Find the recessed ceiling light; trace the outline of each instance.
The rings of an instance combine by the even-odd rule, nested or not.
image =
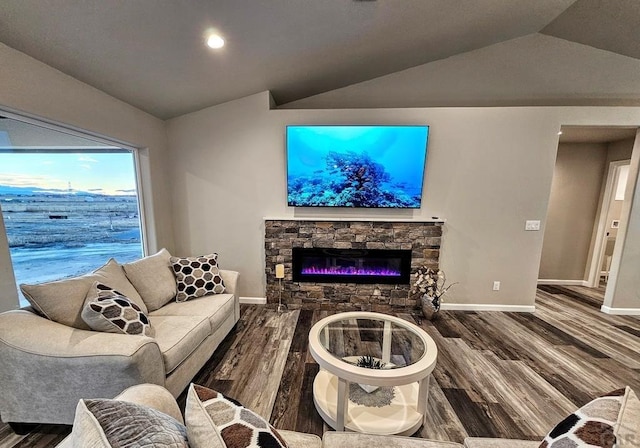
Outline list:
[[[562,135],[563,133],[563,131],[559,131],[558,134],[558,135]]]
[[[223,47],[225,43],[224,39],[220,36],[216,34],[211,34],[207,39],[207,44],[210,48],[217,49],[218,49]]]

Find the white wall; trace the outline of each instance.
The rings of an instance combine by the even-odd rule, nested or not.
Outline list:
[[[0,59],[2,66],[0,73],[0,108],[10,109],[91,132],[96,135],[108,137],[141,148],[142,193],[146,216],[148,220],[147,235],[151,252],[162,246],[173,247],[173,232],[169,196],[170,186],[167,182],[166,147],[166,138],[164,122],[13,49],[0,43]],[[0,284],[3,288],[0,298],[0,308],[14,307],[10,292],[5,294],[4,287],[15,284],[12,271],[9,278],[6,267],[11,265],[6,251],[0,250]],[[0,231],[0,249],[6,244],[6,234]]]

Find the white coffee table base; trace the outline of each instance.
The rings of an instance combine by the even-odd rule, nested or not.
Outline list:
[[[419,383],[415,382],[405,385],[395,386],[395,396],[390,405],[379,407],[364,406],[348,401],[344,418],[344,429],[362,433],[409,436],[415,433],[423,423],[423,414],[417,411]],[[325,422],[335,429],[339,429],[337,423],[337,417],[338,377],[321,368],[314,381],[313,390],[314,402],[317,410]]]

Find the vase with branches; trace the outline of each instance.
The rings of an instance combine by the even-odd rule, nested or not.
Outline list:
[[[429,319],[435,318],[440,309],[443,297],[449,289],[457,283],[452,283],[447,285],[447,281],[445,273],[440,270],[435,270],[427,266],[420,266],[417,270],[414,276],[415,280],[410,291],[414,296],[418,296],[420,300],[420,306],[425,317]]]

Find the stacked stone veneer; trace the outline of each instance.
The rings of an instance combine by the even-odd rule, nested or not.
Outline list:
[[[421,264],[438,269],[442,230],[442,222],[315,221],[291,220],[265,220],[266,289],[267,303],[273,304],[278,302],[279,286],[275,274],[275,265],[281,263],[285,265],[285,277],[282,282],[282,301],[292,308],[337,310],[341,311],[358,310],[385,312],[415,306],[415,298],[409,299],[410,285],[296,282],[292,282],[292,248],[297,247],[311,248],[360,249],[407,249],[412,251],[411,269],[412,275]]]

